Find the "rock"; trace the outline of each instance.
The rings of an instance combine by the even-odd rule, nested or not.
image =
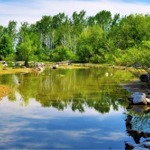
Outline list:
[[[141,82],[149,82],[150,80],[150,75],[148,74],[142,74],[140,77]]]
[[[3,67],[7,67],[8,66],[7,62],[3,61],[2,62]]]
[[[126,148],[136,150],[149,150],[150,148],[150,141],[146,140],[148,141],[145,141],[141,143],[137,144],[133,144],[131,143],[125,142]]]
[[[37,71],[43,72],[41,71],[43,71],[43,68],[41,67],[37,67]]]
[[[37,62],[33,65],[38,68],[39,67],[43,67],[41,68],[45,67],[45,64],[41,62]]]
[[[146,98],[146,94],[141,92],[136,92],[132,94],[130,99],[133,104],[145,104],[146,106],[147,103]]]
[[[150,89],[145,89],[148,95],[149,93],[150,95]]]
[[[52,66],[53,69],[57,69],[58,68],[58,64],[56,64]]]
[[[150,106],[150,98],[146,98],[147,105],[148,103]]]

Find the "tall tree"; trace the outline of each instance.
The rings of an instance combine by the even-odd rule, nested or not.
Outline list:
[[[7,29],[7,33],[10,37],[12,41],[13,47],[14,48],[15,48],[17,41],[17,22],[13,21],[9,21]]]
[[[85,16],[86,12],[83,10],[78,13],[76,12],[77,11],[73,12],[72,16],[71,21],[73,28],[73,34],[77,36],[82,32],[86,25],[86,21]]]
[[[17,37],[17,32],[16,27],[17,23],[14,21],[10,21],[8,25],[8,27],[6,27],[0,26],[0,51],[1,59],[3,59],[7,57],[9,55],[14,54],[15,50],[16,39]]]
[[[104,31],[108,31],[110,28],[112,20],[111,13],[112,12],[108,11],[102,10],[104,11],[100,11],[100,12],[96,14],[95,19],[96,19],[96,23],[101,26]]]
[[[38,30],[35,30],[39,33],[40,41],[40,47],[43,48],[51,48],[52,46],[52,44],[51,44],[53,40],[52,37],[53,37],[52,34],[52,17],[50,16],[43,16],[41,20],[36,23],[36,29]]]
[[[14,52],[13,49],[13,44],[11,39],[9,35],[8,34],[4,34],[6,35],[3,35],[0,41],[0,59],[3,59],[7,56]]]
[[[25,65],[27,67],[29,66],[28,61],[29,63],[29,59],[30,61],[32,57],[33,58],[34,53],[36,49],[33,41],[34,41],[32,37],[33,37],[32,34],[31,26],[27,23],[26,22],[22,23],[19,33],[19,37],[18,35],[19,39],[18,38],[17,52],[18,60],[24,60],[25,62],[24,66]]]
[[[23,60],[24,60],[25,63],[23,64],[27,67],[29,67],[29,60],[31,60],[33,56],[34,53],[34,49],[33,44],[29,37],[27,36],[25,37],[23,42],[19,44],[17,48],[18,56],[19,57]]]
[[[104,32],[102,28],[100,26],[96,25],[95,26],[87,28],[82,32],[78,39],[78,45],[77,54],[79,58],[80,61],[89,62],[93,60],[95,62],[104,61],[103,58],[104,60],[103,52],[104,54],[103,44],[104,36]]]

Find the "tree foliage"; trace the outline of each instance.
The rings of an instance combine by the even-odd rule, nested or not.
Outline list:
[[[56,15],[52,16],[44,16],[38,21],[34,24],[29,24],[26,22],[22,23],[19,30],[17,30],[17,22],[13,21],[9,22],[7,27],[0,26],[0,59],[4,61],[8,57],[16,55],[16,60],[24,60],[26,65],[28,61],[35,59],[41,61],[53,61],[72,60],[80,62],[106,63],[110,63],[122,65],[132,65],[138,63],[142,65],[150,66],[149,62],[150,40],[150,15],[133,14],[126,16],[120,17],[120,14],[115,14],[114,16],[108,11],[104,10],[99,12],[94,16],[86,16],[86,12],[83,10],[79,12],[74,11],[70,18],[64,13],[60,13]]]

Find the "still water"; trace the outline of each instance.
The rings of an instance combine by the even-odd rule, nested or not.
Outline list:
[[[125,149],[125,141],[132,143],[136,143],[134,137],[127,132],[127,123],[126,121],[129,116],[133,117],[132,122],[135,131],[139,127],[143,132],[148,132],[150,128],[150,124],[149,116],[147,116],[142,119],[126,109],[128,105],[127,98],[130,94],[130,92],[123,88],[121,84],[131,81],[134,77],[130,72],[121,70],[119,71],[106,68],[93,68],[89,69],[56,69],[58,70],[47,69],[41,73],[24,73],[8,75],[0,75],[0,84],[11,86],[12,92],[7,96],[2,98],[0,102],[0,149]],[[139,122],[143,120],[140,127],[136,125],[139,118]]]

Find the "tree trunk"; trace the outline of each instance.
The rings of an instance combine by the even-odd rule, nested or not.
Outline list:
[[[24,62],[25,67],[29,67],[29,65],[28,60],[25,60],[25,64]]]

